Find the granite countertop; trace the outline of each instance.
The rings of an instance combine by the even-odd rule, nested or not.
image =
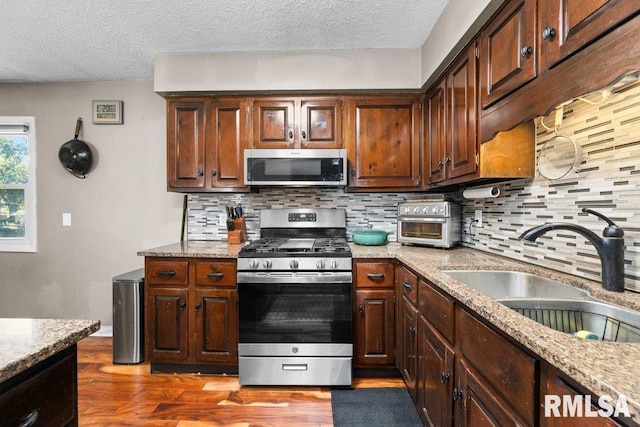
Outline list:
[[[7,380],[66,348],[76,343],[99,329],[100,321],[86,320],[31,319],[9,318],[0,318],[0,382]]]
[[[597,396],[610,395],[615,401],[620,395],[625,396],[632,418],[640,423],[640,377],[631,373],[640,371],[640,344],[608,342],[581,339],[546,327],[517,313],[504,305],[445,274],[442,270],[509,270],[526,272],[546,277],[587,290],[595,297],[616,304],[640,311],[640,294],[629,291],[615,293],[603,290],[599,283],[530,264],[467,248],[441,249],[402,246],[394,253],[390,253],[387,246],[363,246],[351,244],[354,259],[381,258],[396,258],[495,326],[511,338],[550,363]],[[229,245],[225,242],[203,241],[171,244],[137,253],[142,256],[235,258],[243,245]]]

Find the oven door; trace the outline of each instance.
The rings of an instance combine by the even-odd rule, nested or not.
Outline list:
[[[454,223],[453,218],[431,218],[427,217],[417,218],[412,218],[398,217],[398,241],[402,243],[410,243],[420,245],[439,247],[450,247],[460,242],[461,234],[460,236],[461,228]]]
[[[254,344],[269,351],[276,350],[279,344],[300,344],[301,349],[306,343],[320,348],[328,344],[352,344],[352,283],[238,283],[239,323],[239,343],[243,347]],[[259,344],[271,344],[266,347]]]

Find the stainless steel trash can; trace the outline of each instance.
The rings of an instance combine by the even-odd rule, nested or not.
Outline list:
[[[113,277],[113,364],[136,364],[144,361],[144,269],[139,269]]]

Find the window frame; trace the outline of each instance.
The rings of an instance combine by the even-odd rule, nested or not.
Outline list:
[[[5,189],[24,189],[25,193],[25,236],[20,238],[10,237],[0,237],[0,252],[37,252],[37,214],[36,169],[36,129],[34,116],[0,116],[0,128],[3,126],[28,126],[27,139],[27,154],[29,158],[27,184],[4,184],[0,183],[0,188]]]

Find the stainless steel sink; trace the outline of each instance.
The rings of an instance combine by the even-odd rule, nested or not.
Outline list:
[[[586,300],[531,298],[517,298],[513,299],[499,299],[498,301],[521,314],[546,326],[562,332],[573,334],[578,331],[584,330],[596,334],[600,340],[622,342],[640,343],[640,312],[635,311],[594,299]]]
[[[447,270],[443,272],[466,285],[475,289],[486,295],[496,299],[503,298],[582,298],[590,296],[589,292],[557,281],[528,273],[513,271],[481,270]]]

